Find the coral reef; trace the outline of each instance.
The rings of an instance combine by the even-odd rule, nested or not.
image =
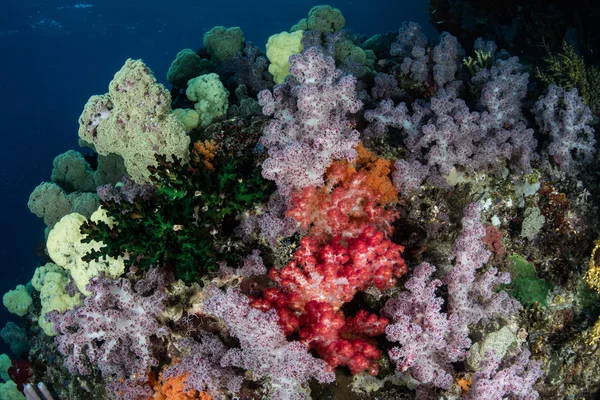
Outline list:
[[[600,386],[600,302],[599,201],[597,184],[596,95],[584,64],[595,57],[571,58],[576,50],[565,47],[563,55],[548,56],[557,48],[549,42],[544,65],[531,69],[532,57],[512,51],[530,46],[529,39],[519,47],[489,30],[513,17],[519,32],[532,28],[532,8],[510,0],[504,8],[490,2],[434,0],[431,15],[446,32],[428,40],[419,24],[406,22],[397,31],[368,38],[344,29],[343,12],[330,6],[316,6],[290,30],[270,37],[266,52],[244,39],[241,28],[214,27],[204,35],[203,49],[179,51],[169,70],[170,93],[141,61],[128,60],[110,84],[109,93],[89,99],[80,118],[80,143],[94,150],[98,161],[70,150],[56,158],[51,179],[33,190],[28,206],[48,227],[46,250],[54,262],[39,266],[30,283],[4,295],[4,305],[22,319],[2,329],[2,337],[11,344],[13,355],[0,357],[5,390],[29,392],[34,384],[60,399],[477,399],[592,399]],[[480,20],[490,10],[489,27]]]

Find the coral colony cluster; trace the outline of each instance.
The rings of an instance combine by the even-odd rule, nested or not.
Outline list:
[[[468,49],[447,32],[431,43],[416,23],[404,23],[398,31],[367,38],[346,30],[340,10],[319,5],[287,32],[270,36],[265,53],[244,38],[240,28],[215,27],[204,35],[204,48],[179,52],[168,73],[170,93],[141,60],[128,60],[110,83],[107,94],[91,96],[80,117],[79,142],[94,151],[86,156],[71,150],[55,158],[51,180],[34,188],[28,208],[46,222],[46,262],[37,268],[31,282],[3,295],[6,308],[23,319],[21,324],[8,323],[1,333],[14,355],[0,357],[4,382],[0,399],[371,399],[590,399],[600,385],[600,359],[595,352],[600,336],[599,267],[593,240],[598,235],[597,190],[592,171],[596,165],[595,116],[575,88],[539,84],[517,57],[480,38]]]

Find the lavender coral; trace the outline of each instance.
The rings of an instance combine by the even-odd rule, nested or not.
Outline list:
[[[433,70],[433,75],[434,81],[439,88],[443,88],[445,84],[454,81],[457,72],[464,56],[464,52],[456,37],[453,36],[446,32],[444,32],[440,37],[440,43],[434,47],[432,53],[432,59],[434,63]]]
[[[481,214],[481,205],[477,202],[466,207],[462,221],[463,229],[460,236],[456,240],[452,249],[455,265],[444,277],[443,282],[448,286],[448,307],[450,326],[449,344],[447,348],[448,356],[452,361],[459,361],[464,359],[471,344],[469,337],[469,325],[475,324],[481,321],[486,322],[498,317],[512,315],[520,309],[521,305],[517,300],[513,299],[504,291],[494,291],[498,284],[510,284],[510,274],[506,272],[498,273],[497,268],[490,268],[482,273],[477,273],[489,260],[491,253],[485,246],[482,239],[486,234],[485,226],[480,222]]]
[[[416,267],[411,278],[404,284],[407,290],[396,297],[389,300],[384,307],[384,314],[390,317],[392,323],[385,328],[388,340],[399,343],[402,347],[394,347],[388,353],[399,371],[407,371],[422,384],[417,388],[417,399],[427,398],[437,388],[447,389],[451,386],[455,373],[452,363],[464,360],[471,346],[470,327],[480,322],[487,322],[498,317],[514,315],[520,308],[520,304],[505,292],[495,290],[498,285],[510,283],[510,275],[506,273],[498,273],[494,267],[482,273],[478,271],[484,266],[491,254],[486,248],[481,238],[487,233],[480,221],[481,210],[479,203],[473,203],[465,209],[462,234],[457,238],[452,250],[456,265],[440,280],[430,278],[436,269],[425,262]],[[446,283],[448,294],[447,312],[442,312],[443,298],[436,296],[436,288]],[[530,387],[540,375],[535,375]]]
[[[526,97],[529,74],[523,71],[523,67],[519,62],[519,57],[511,57],[505,60],[500,58],[496,60],[490,68],[483,68],[471,79],[472,83],[481,91],[478,106],[482,112],[482,119],[481,123],[485,130],[507,126],[514,126],[519,122],[523,121],[522,108],[522,100]]]
[[[533,130],[526,127],[509,108],[493,109],[481,113],[470,110],[465,101],[457,97],[457,85],[448,85],[442,89],[427,103],[420,101],[413,103],[411,115],[403,102],[395,106],[391,100],[384,100],[376,108],[365,113],[365,119],[371,122],[367,130],[369,134],[376,136],[385,134],[388,127],[400,129],[404,135],[404,143],[409,151],[408,164],[399,166],[405,168],[410,165],[418,171],[395,176],[395,185],[398,190],[405,188],[417,188],[426,176],[430,183],[440,187],[447,186],[449,174],[459,171],[467,175],[484,170],[499,172],[502,159],[516,172],[528,172],[531,168],[531,163],[537,158],[534,152],[537,142],[533,136]],[[428,168],[427,174],[419,164]],[[501,102],[509,102],[504,97]],[[497,104],[491,99],[489,104]],[[515,96],[514,102],[520,100]]]
[[[425,384],[430,383],[437,387],[447,388],[451,385],[453,369],[445,350],[448,344],[446,339],[449,329],[449,324],[447,314],[442,312],[443,299],[436,296],[435,292],[442,283],[439,279],[431,280],[431,276],[436,269],[428,263],[422,263],[413,270],[412,276],[405,284],[406,291],[387,302],[384,308],[384,314],[394,322],[386,327],[386,334],[388,339],[393,342],[399,343],[402,347],[394,347],[389,352],[390,358],[396,365],[398,370],[404,371],[408,370],[414,378]]]
[[[352,160],[356,155],[355,147],[359,139],[359,132],[351,128],[346,114],[358,112],[363,105],[356,97],[355,88],[356,78],[350,75],[341,76],[341,71],[336,68],[334,59],[323,55],[320,51],[313,47],[300,54],[290,56],[290,77],[282,84],[276,85],[272,93],[266,89],[260,92],[258,98],[265,115],[273,115],[274,119],[266,126],[261,142],[268,150],[269,157],[263,164],[263,176],[276,182],[280,193],[287,198],[293,190],[311,186],[322,185],[324,171],[334,159]]]
[[[465,397],[465,400],[476,400],[480,399],[495,400],[534,400],[538,398],[540,394],[532,388],[536,382],[543,374],[541,367],[541,362],[530,360],[530,352],[527,350],[519,350],[519,353],[515,356],[510,357],[502,363],[494,352],[487,353],[480,370],[474,374],[471,388]]]
[[[332,382],[336,378],[325,361],[312,357],[304,345],[299,342],[288,342],[278,324],[278,317],[275,311],[264,312],[251,307],[249,299],[236,289],[230,288],[225,293],[215,288],[211,296],[204,304],[204,312],[214,315],[224,321],[231,335],[237,338],[240,342],[240,347],[228,350],[219,363],[224,367],[236,367],[251,371],[256,379],[269,378],[269,398],[276,400],[291,399],[308,399],[305,385],[312,376],[321,382]]]
[[[92,294],[84,300],[83,304],[63,313],[51,312],[47,314],[47,319],[52,322],[58,334],[55,339],[60,353],[64,356],[64,364],[70,372],[85,375],[91,374],[95,366],[105,378],[126,379],[134,375],[144,380],[151,366],[158,366],[156,339],[168,334],[168,329],[160,324],[158,317],[163,312],[166,295],[163,289],[166,283],[165,278],[157,268],[149,271],[146,278],[140,281],[133,288],[130,280],[123,278],[112,280],[102,277],[94,277],[87,287]]]
[[[168,379],[179,376],[186,376],[184,382],[186,390],[193,389],[199,392],[209,392],[214,399],[226,399],[228,394],[234,394],[239,391],[243,382],[243,376],[237,372],[232,366],[222,367],[221,361],[229,349],[215,336],[207,333],[202,335],[199,342],[192,339],[183,339],[175,344],[182,352],[183,356],[180,361],[166,369],[163,374],[163,379]]]
[[[594,130],[591,126],[593,119],[591,111],[583,102],[576,88],[568,92],[552,84],[548,89],[548,93],[540,98],[535,104],[533,110],[538,124],[542,132],[550,136],[551,142],[547,150],[553,161],[560,169],[573,173],[578,172],[581,166],[592,161],[595,153],[595,143]]]
[[[413,80],[417,82],[424,82],[428,76],[428,70],[427,63],[428,59],[427,52],[427,37],[421,31],[421,26],[413,22],[408,23],[404,22],[398,34],[396,42],[392,44],[390,51],[390,55],[402,58],[401,68],[402,72],[408,76]]]

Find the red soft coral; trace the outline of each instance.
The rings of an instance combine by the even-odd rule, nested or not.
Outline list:
[[[294,259],[281,270],[271,269],[268,276],[279,284],[279,288],[286,296],[268,291],[270,298],[266,300],[278,310],[284,304],[291,310],[303,312],[305,304],[312,300],[329,303],[336,311],[346,302],[350,301],[356,293],[370,286],[376,286],[380,291],[394,286],[396,279],[405,274],[407,270],[405,261],[400,257],[404,247],[391,242],[381,231],[370,225],[357,238],[351,239],[344,246],[342,237],[335,237],[329,244],[320,245],[318,239],[313,236],[304,237],[300,242],[300,247],[294,255]]]
[[[397,279],[407,272],[406,264],[401,257],[403,247],[392,242],[372,225],[362,231],[358,237],[346,241],[341,236],[334,237],[329,244],[321,245],[319,239],[313,236],[307,236],[302,239],[292,261],[281,270],[271,269],[268,276],[277,283],[278,287],[265,289],[262,298],[254,300],[251,305],[262,310],[276,309],[279,317],[279,324],[287,336],[299,329],[300,338],[333,367],[340,365],[348,366],[353,374],[366,370],[372,374],[377,374],[377,363],[380,353],[371,337],[382,335],[389,320],[361,310],[353,317],[346,318],[339,309],[345,303],[351,301],[357,292],[373,286],[383,290],[393,287]]]
[[[345,318],[341,311],[336,312],[330,304],[312,301],[306,305],[306,313],[301,316],[300,320],[302,327],[299,333],[301,340],[315,350],[331,367],[342,366],[347,366],[353,375],[366,370],[374,376],[378,373],[377,361],[381,354],[376,345],[369,337],[384,334],[385,326],[390,322],[385,318],[370,314],[363,310],[354,317]],[[364,332],[354,331],[359,325],[364,328]]]

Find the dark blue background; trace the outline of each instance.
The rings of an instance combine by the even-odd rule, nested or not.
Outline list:
[[[201,48],[203,33],[215,25],[241,26],[246,38],[263,49],[269,35],[288,29],[307,14],[311,7],[323,3],[318,1],[224,1],[208,0],[186,1],[120,1],[108,0],[87,2],[92,8],[58,8],[76,3],[50,1],[5,1],[0,6],[0,289],[0,296],[17,285],[27,283],[40,261],[34,254],[35,245],[43,241],[44,223],[28,211],[26,203],[31,192],[41,181],[49,181],[54,157],[69,149],[77,149],[78,116],[90,95],[106,93],[109,82],[127,58],[142,58],[153,71],[159,81],[166,84],[166,71],[177,52],[182,48]],[[340,8],[346,19],[346,28],[369,35],[397,30],[405,19],[419,22],[430,37],[437,35],[428,23],[427,0],[371,0],[367,1],[331,1],[327,4]],[[0,329],[9,320],[17,320],[0,305]],[[0,339],[0,353],[7,350]]]

